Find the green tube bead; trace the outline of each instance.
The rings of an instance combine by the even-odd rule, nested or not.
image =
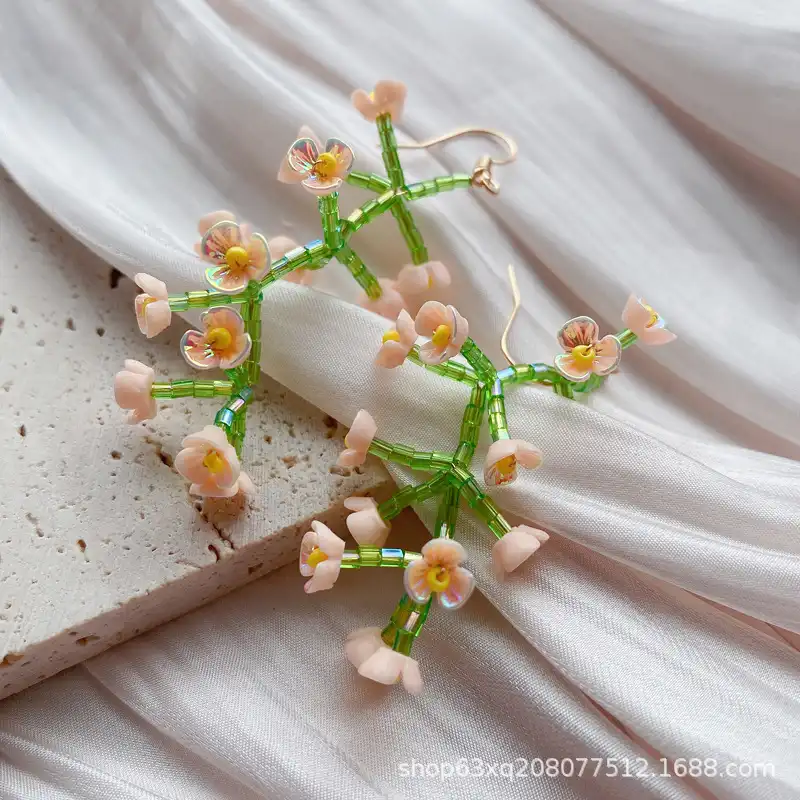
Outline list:
[[[376,277],[366,266],[357,254],[348,245],[343,244],[336,253],[336,257],[342,264],[346,266],[356,281],[362,288],[370,299],[377,299],[381,297],[382,293],[381,287]]]
[[[384,164],[391,185],[395,188],[399,188],[405,186],[405,180],[402,167],[397,150],[396,138],[390,114],[384,114],[377,117],[376,122]]]
[[[199,398],[221,396],[230,396],[233,386],[232,381],[220,380],[177,380],[166,382],[153,382],[151,389],[151,396],[155,398],[175,399],[187,397],[194,397]]]
[[[223,430],[231,443],[232,443],[239,429],[236,420],[239,416],[243,416],[246,407],[252,399],[253,391],[248,387],[244,387],[236,392],[231,398],[216,414],[214,424]]]
[[[176,312],[181,312],[195,309],[234,304],[245,302],[247,298],[244,292],[232,295],[214,291],[207,290],[187,292],[177,295],[170,295],[168,299],[170,310]]]
[[[503,388],[502,381],[498,378],[492,385],[491,397],[488,402],[488,421],[491,435],[494,441],[510,438],[508,429]]]
[[[428,364],[422,361],[419,355],[419,347],[415,344],[406,358],[415,364],[424,368],[429,371],[447,378],[469,385],[474,384],[477,379],[473,370],[469,366],[453,361],[447,361],[441,364],[434,365]]]
[[[416,451],[412,447],[402,444],[390,443],[375,437],[370,445],[368,452],[384,460],[399,464],[422,471],[432,471],[448,468],[452,463],[452,456],[446,453],[438,452]]]
[[[378,505],[377,512],[384,521],[388,521],[396,517],[406,508],[415,503],[421,503],[440,493],[447,485],[447,474],[443,472],[421,484],[414,486],[407,486],[397,492],[390,498]]]
[[[456,530],[456,525],[459,508],[458,507],[460,494],[458,490],[452,486],[448,486],[444,494],[440,503],[434,528],[434,538],[454,538]]]
[[[333,192],[330,194],[318,197],[318,205],[325,244],[334,252],[342,245],[343,241],[339,228],[338,192]]]
[[[362,545],[356,551],[346,550],[343,554],[341,567],[345,569],[356,569],[367,567],[405,568],[411,563],[421,558],[421,554],[411,551],[395,548],[380,548]]]
[[[287,253],[280,259],[273,262],[269,273],[261,281],[259,285],[263,288],[280,279],[285,277],[295,270],[302,267],[310,269],[314,269],[323,266],[329,261],[333,254],[329,246],[323,240],[314,240]]]
[[[406,655],[410,654],[415,639],[421,631],[428,615],[432,598],[425,603],[417,603],[404,594],[394,611],[387,626],[382,630],[381,637],[384,642],[395,651]]]
[[[467,338],[461,349],[461,354],[473,368],[479,379],[488,385],[493,385],[497,378],[497,371],[491,361],[471,338]]]
[[[392,188],[391,183],[384,178],[374,173],[362,173],[354,171],[349,173],[346,179],[347,183],[354,186],[381,194]]]
[[[616,337],[620,343],[621,347],[625,349],[635,344],[638,339],[637,335],[628,329],[625,329],[617,334]]]
[[[453,460],[464,467],[470,463],[476,449],[480,434],[482,419],[487,406],[488,393],[484,384],[475,384],[473,388],[463,416],[460,432],[460,441]]]

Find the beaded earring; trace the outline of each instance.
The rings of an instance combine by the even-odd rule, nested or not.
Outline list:
[[[431,610],[433,598],[445,609],[458,609],[469,599],[475,584],[473,574],[462,566],[467,553],[455,539],[460,502],[465,502],[497,539],[492,551],[493,572],[499,578],[513,571],[530,558],[549,537],[546,532],[526,525],[511,526],[470,469],[485,416],[492,440],[483,465],[483,484],[489,487],[505,486],[517,480],[518,468],[536,469],[542,462],[542,454],[533,444],[511,437],[506,416],[505,389],[513,385],[533,383],[551,387],[556,394],[568,399],[594,391],[618,368],[623,350],[638,341],[646,345],[663,345],[676,338],[659,314],[634,295],[629,298],[622,314],[623,331],[601,337],[598,323],[584,315],[568,320],[556,335],[564,351],[551,363],[516,364],[508,352],[507,335],[520,301],[513,270],[509,268],[516,303],[503,337],[503,351],[510,365],[499,371],[468,334],[468,323],[455,308],[433,301],[425,302],[414,320],[402,310],[394,327],[385,332],[375,361],[380,368],[395,368],[407,361],[468,387],[470,392],[461,423],[458,448],[453,452],[419,451],[413,447],[376,438],[377,424],[366,410],[357,412],[338,463],[344,466],[361,465],[368,454],[431,475],[423,482],[403,488],[381,504],[361,496],[347,499],[347,526],[358,547],[348,551],[343,540],[319,521],[313,521],[301,544],[299,566],[307,593],[332,588],[341,570],[379,567],[403,569],[405,591],[385,627],[361,628],[348,636],[345,646],[346,656],[362,676],[383,684],[401,682],[409,693],[420,693],[423,685],[419,665],[409,654]],[[439,506],[431,540],[418,552],[384,547],[393,519],[406,507],[437,497]],[[424,336],[429,341],[417,347],[417,336]]]
[[[359,89],[351,95],[353,104],[366,120],[376,123],[387,177],[355,171],[353,149],[340,139],[330,138],[323,144],[309,129],[303,128],[280,165],[278,180],[298,184],[317,197],[323,237],[301,246],[282,235],[269,241],[226,210],[204,216],[197,227],[201,237],[194,250],[211,265],[204,272],[211,289],[170,295],[164,282],[141,272],[134,279],[143,292],[136,297],[135,310],[141,332],[151,339],[170,325],[172,313],[204,308],[200,329],[186,332],[179,346],[186,361],[197,370],[223,369],[227,379],[156,381],[153,368],[131,359],[115,377],[116,402],[129,411],[128,422],[135,423],[155,417],[157,399],[220,397],[225,399],[212,424],[186,438],[175,462],[176,469],[191,482],[190,492],[206,497],[232,497],[240,491],[252,491],[252,484],[240,466],[247,410],[258,377],[261,348],[261,307],[267,288],[282,278],[305,284],[333,258],[345,266],[363,290],[360,304],[393,320],[405,306],[404,296],[450,285],[449,270],[440,262],[432,260],[408,206],[416,200],[462,188],[482,188],[496,195],[493,166],[509,163],[516,156],[516,144],[502,134],[486,129],[465,129],[430,143],[403,145],[419,148],[470,132],[500,138],[510,153],[504,160],[482,156],[471,173],[445,175],[409,185],[402,170],[393,123],[401,119],[407,88],[400,82],[379,81],[371,93]],[[354,233],[388,211],[393,215],[410,252],[411,263],[401,270],[396,281],[375,278],[350,244]],[[337,192],[344,182],[378,194],[346,217],[341,219]]]

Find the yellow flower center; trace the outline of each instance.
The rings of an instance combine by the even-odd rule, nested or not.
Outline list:
[[[512,454],[504,458],[503,458],[496,462],[495,467],[499,474],[504,478],[508,478],[514,475],[516,468],[516,456]]]
[[[370,92],[368,96],[369,96],[370,101],[374,103],[375,101],[375,95],[374,90]]]
[[[400,342],[400,336],[397,330],[391,329],[384,333],[382,338],[382,342],[385,343],[389,341]]]
[[[214,327],[206,334],[206,341],[209,348],[213,351],[218,352],[227,350],[230,346],[232,341],[232,337],[230,331],[223,327]]]
[[[650,306],[645,303],[642,303],[645,309],[649,311],[651,315],[649,320],[646,325],[647,329],[657,323],[659,316],[657,312]]]
[[[318,547],[314,547],[309,554],[307,561],[308,565],[314,570],[318,565],[320,563],[328,559],[328,556]]]
[[[442,325],[438,326],[431,338],[435,347],[440,348],[444,348],[449,344],[451,337],[451,327],[443,323]]]
[[[319,156],[314,165],[313,170],[318,177],[324,180],[333,177],[337,168],[337,159],[332,153],[326,152],[322,152]]]
[[[449,571],[446,567],[440,566],[433,566],[426,572],[426,580],[432,591],[437,593],[445,591],[448,587],[450,583],[450,576]]]
[[[249,265],[249,256],[247,250],[241,246],[233,246],[228,249],[225,254],[225,260],[232,272],[243,272]]]
[[[595,360],[596,354],[594,347],[590,345],[580,345],[573,348],[571,352],[572,357],[576,365],[580,368],[587,368],[591,366]]]
[[[428,287],[429,289],[433,288],[434,283],[434,279],[432,274],[428,274]]]
[[[227,464],[218,451],[212,449],[207,453],[202,462],[205,467],[214,475],[218,474],[224,470]]]

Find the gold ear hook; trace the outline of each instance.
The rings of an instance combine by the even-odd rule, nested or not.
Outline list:
[[[463,128],[423,142],[396,145],[400,149],[425,149],[462,136],[472,135],[493,137],[501,141],[507,152],[506,158],[498,159],[485,155],[480,158],[472,171],[471,178],[472,186],[483,187],[493,194],[498,194],[500,186],[494,179],[492,173],[493,166],[500,166],[508,164],[515,160],[518,152],[518,148],[515,140],[501,132],[492,129],[482,128]]]
[[[508,347],[508,336],[514,320],[521,306],[521,295],[517,281],[513,264],[508,264],[508,271],[514,304],[501,338],[501,350],[508,363],[512,366],[518,362],[511,356]]]

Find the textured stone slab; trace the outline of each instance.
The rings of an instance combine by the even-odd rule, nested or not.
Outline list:
[[[4,176],[0,181],[0,426],[0,697],[5,696],[214,598],[295,558],[299,536],[312,516],[342,524],[341,500],[352,494],[386,494],[391,480],[377,461],[350,475],[331,468],[342,445],[342,427],[268,378],[263,379],[249,415],[244,466],[260,489],[253,501],[200,501],[188,495],[188,486],[171,465],[183,437],[211,422],[221,400],[191,399],[164,402],[155,421],[130,428],[112,398],[112,378],[127,356],[155,366],[158,380],[191,376],[176,347],[185,325],[179,318],[160,338],[149,341],[139,334],[131,308],[136,287],[61,231]]]

